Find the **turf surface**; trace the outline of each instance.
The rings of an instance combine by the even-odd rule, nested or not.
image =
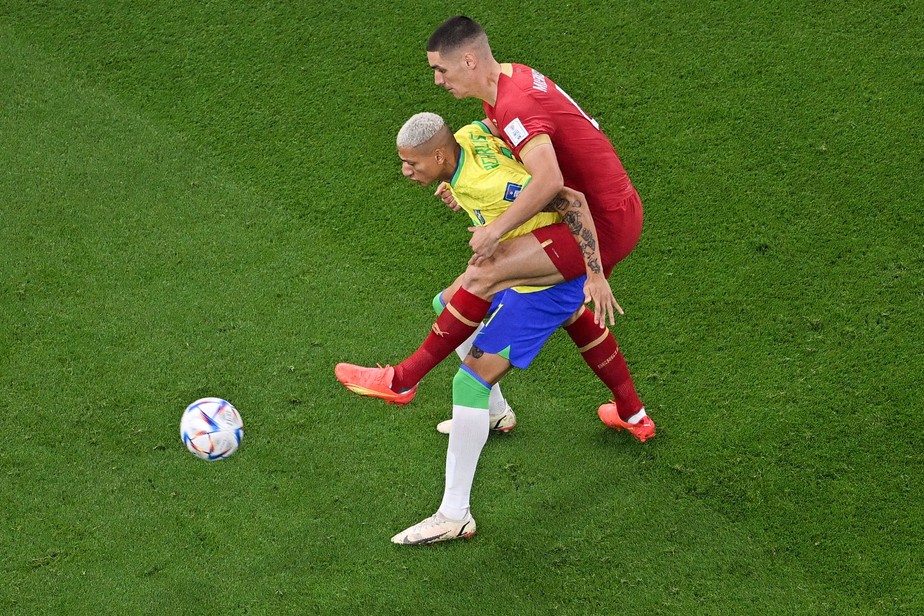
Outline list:
[[[921,359],[924,135],[924,11],[918,2],[843,3],[826,7],[794,3],[673,2],[564,5],[497,3],[368,6],[364,3],[86,3],[10,1],[0,7],[0,516],[0,612],[13,614],[608,613],[916,614],[924,610]],[[614,141],[647,207],[643,241],[612,279],[626,313],[616,332],[660,433],[644,447],[602,427],[594,413],[607,394],[559,333],[530,370],[504,383],[522,425],[487,444],[472,499],[480,531],[471,541],[408,551],[388,544],[390,535],[433,511],[441,493],[445,441],[432,427],[448,413],[451,361],[431,373],[412,407],[397,409],[349,396],[332,378],[334,362],[394,362],[413,349],[431,322],[430,298],[466,261],[465,224],[399,175],[393,135],[412,112],[434,110],[456,125],[480,117],[475,101],[456,101],[433,86],[421,45],[436,23],[462,9],[485,23],[499,59],[526,62],[550,74],[597,118]],[[183,450],[176,427],[184,405],[205,394],[229,398],[245,416],[245,445],[228,462],[202,463]]]

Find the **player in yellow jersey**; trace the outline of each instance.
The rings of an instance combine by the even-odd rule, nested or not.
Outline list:
[[[475,522],[470,513],[469,499],[477,463],[490,429],[510,430],[516,422],[496,384],[511,367],[526,368],[555,329],[574,320],[583,312],[585,276],[581,276],[550,286],[509,289],[494,295],[494,305],[486,324],[475,329],[475,334],[458,349],[464,361],[453,381],[453,410],[446,462],[446,485],[438,512],[392,537],[393,542],[403,544],[425,544],[471,536],[475,531]],[[403,126],[397,140],[403,175],[425,186],[441,181],[447,182],[457,204],[467,212],[475,228],[484,225],[503,213],[531,178],[505,147],[481,122],[468,125],[454,134],[436,114],[417,114]],[[599,259],[594,228],[582,194],[565,188],[547,209],[508,233],[507,238],[533,233],[556,266],[593,270]],[[339,380],[352,391],[401,404],[409,402],[417,391],[396,392],[378,387],[378,378],[368,382],[362,378],[369,370],[349,364],[338,364],[335,371]],[[433,306],[440,314],[433,333],[441,338],[441,316],[454,310],[449,298],[459,292],[461,277],[451,288],[439,295]],[[469,320],[457,306],[451,319]],[[386,379],[393,368],[385,367]],[[568,224],[560,224],[562,213]],[[574,237],[561,236],[563,230]]]
[[[453,414],[446,457],[445,489],[441,503],[435,514],[395,535],[391,541],[401,544],[419,545],[472,536],[476,527],[468,505],[478,459],[490,429],[511,429],[516,419],[502,398],[497,383],[512,367],[526,369],[552,333],[583,308],[585,276],[576,279],[550,286],[518,287],[495,294],[490,318],[476,332],[473,346],[469,340],[458,350],[464,361],[453,381]],[[487,224],[504,212],[531,178],[503,144],[480,122],[467,125],[453,134],[438,115],[418,114],[406,123],[397,137],[403,174],[411,180],[426,185],[446,180],[456,200],[475,226]],[[564,212],[571,224],[569,228],[577,241],[585,245],[588,264],[599,257],[590,242],[595,239],[592,221],[583,221],[580,229],[574,224],[583,217],[586,204],[579,193],[564,189],[552,205],[509,232],[508,237],[515,237],[558,225]],[[500,401],[506,411],[498,421],[491,411]],[[438,313],[446,307],[441,293],[433,304]]]

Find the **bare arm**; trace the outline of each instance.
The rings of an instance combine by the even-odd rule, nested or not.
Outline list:
[[[595,322],[603,326],[608,318],[610,324],[615,324],[615,312],[624,313],[615,298],[602,270],[599,244],[593,219],[583,193],[564,187],[545,209],[549,211],[558,211],[569,228],[584,256],[587,278],[585,285],[585,303],[593,302],[595,318]]]
[[[517,227],[545,208],[548,203],[554,199],[563,188],[563,179],[557,160],[554,148],[550,142],[545,141],[524,151],[522,161],[532,178],[508,208],[500,215],[487,225],[469,228],[473,235],[469,242],[474,254],[470,263],[477,264],[491,256],[496,249],[500,238],[511,230]]]

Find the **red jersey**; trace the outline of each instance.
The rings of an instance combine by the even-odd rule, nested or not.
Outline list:
[[[486,116],[495,123],[502,137],[519,158],[520,149],[532,138],[540,134],[548,135],[554,147],[565,185],[585,193],[596,219],[606,215],[599,211],[613,209],[634,191],[632,185],[614,148],[597,123],[589,116],[559,87],[551,80],[532,68],[519,64],[512,64],[512,77],[501,72],[497,88],[497,97],[493,108],[484,102]]]

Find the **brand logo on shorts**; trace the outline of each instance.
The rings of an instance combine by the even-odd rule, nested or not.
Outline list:
[[[514,118],[504,129],[505,134],[508,136],[511,144],[515,147],[524,141],[529,135],[527,130],[519,118]]]
[[[516,184],[508,181],[506,188],[505,194],[503,200],[510,202],[514,201],[522,190],[522,185]]]

